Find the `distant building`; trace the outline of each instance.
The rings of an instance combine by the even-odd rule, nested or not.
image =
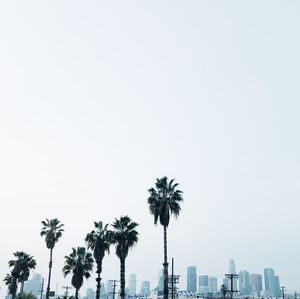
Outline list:
[[[42,286],[42,278],[40,274],[34,274],[32,278],[29,280],[25,282],[24,287],[24,291],[25,293],[29,293],[31,292],[34,296],[39,297],[41,292]]]
[[[237,274],[236,271],[235,263],[233,259],[230,259],[229,262],[229,274]],[[237,278],[233,278],[233,291],[236,291],[237,289]],[[228,287],[229,291],[231,289],[231,285],[229,283],[229,289]]]
[[[265,296],[275,296],[276,291],[275,288],[275,277],[274,270],[271,268],[265,268],[264,271],[265,290]]]
[[[197,275],[196,266],[189,266],[187,269],[187,291],[197,292]]]
[[[144,281],[141,283],[141,287],[140,294],[143,296],[149,296],[151,291],[150,288],[150,282],[148,281]]]
[[[239,273],[239,289],[240,295],[250,295],[250,279],[249,272],[246,270],[244,270]]]
[[[198,292],[202,294],[205,294],[209,293],[208,279],[208,275],[202,275],[200,276],[199,277],[199,285]]]
[[[162,293],[164,288],[164,280],[163,271],[161,270],[159,270],[158,286],[158,293]]]
[[[217,277],[209,277],[208,281],[208,285],[209,291],[210,293],[214,293],[218,292],[217,281]]]
[[[250,278],[250,295],[254,297],[259,297],[261,296],[262,288],[262,276],[260,274],[252,273],[249,278]]]
[[[281,297],[280,285],[279,278],[278,276],[274,276],[275,282],[275,296],[277,297]]]
[[[136,274],[130,274],[129,279],[129,283],[128,287],[129,291],[128,295],[132,296],[136,295]]]

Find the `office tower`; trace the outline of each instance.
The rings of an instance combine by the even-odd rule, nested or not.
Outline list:
[[[250,281],[249,272],[246,270],[239,272],[239,289],[240,295],[249,295],[250,293]]]
[[[208,275],[203,275],[199,276],[199,293],[203,294],[207,294],[209,292],[208,281]]]
[[[149,296],[151,291],[150,290],[150,282],[148,281],[143,281],[141,284],[141,289],[140,294],[144,296]]]
[[[280,285],[279,278],[278,276],[274,276],[275,282],[275,294],[273,294],[277,297],[281,297]]]
[[[86,294],[85,298],[88,299],[94,299],[95,297],[95,291],[91,288],[87,288],[86,290]]]
[[[187,269],[187,291],[197,292],[197,276],[196,267],[194,266],[189,266]]]
[[[158,286],[158,292],[161,293],[163,292],[164,288],[164,282],[163,271],[161,270],[159,270]]]
[[[233,259],[232,259],[230,260],[229,261],[229,274],[237,274],[236,271],[235,263]],[[233,291],[236,291],[237,289],[237,278],[233,278]],[[231,290],[231,283],[229,280],[229,285],[228,289]]]
[[[217,277],[209,277],[208,282],[209,292],[212,293],[216,293],[218,291],[217,286]]]
[[[132,296],[136,295],[136,274],[130,274],[129,279],[129,285],[128,287],[129,291],[128,295]]]
[[[261,295],[262,289],[262,276],[260,274],[252,273],[254,274],[250,274],[250,295],[255,297],[259,297]]]
[[[276,291],[275,290],[275,279],[274,270],[271,268],[265,268],[264,271],[265,290],[265,295],[268,296],[275,296]]]
[[[230,285],[230,283],[228,278],[226,277],[224,277],[223,280],[223,284],[229,291]]]
[[[108,280],[106,283],[106,287],[107,297],[109,299],[113,298],[113,282],[112,280]]]
[[[40,296],[41,291],[42,287],[42,278],[40,274],[34,274],[32,278],[29,280],[25,282],[24,287],[24,292],[26,293],[30,293],[30,292],[35,296],[37,297]]]

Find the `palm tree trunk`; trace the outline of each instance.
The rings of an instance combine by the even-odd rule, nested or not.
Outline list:
[[[96,289],[96,299],[100,299],[100,295],[101,283],[101,277],[100,277],[102,270],[102,261],[97,264],[97,272],[96,270],[97,275],[96,282],[97,282]]]
[[[52,261],[52,254],[53,248],[51,248],[50,251],[50,256],[49,267],[48,282],[46,292],[46,299],[49,299],[50,291],[50,283],[51,277]]]
[[[120,295],[121,299],[125,299],[125,258],[120,258]]]
[[[75,294],[75,299],[79,299],[78,298],[79,289],[76,289]]]
[[[20,290],[20,294],[23,294],[24,285],[24,281],[22,281],[21,284]]]
[[[164,283],[164,293],[163,297],[164,299],[168,299],[168,270],[167,253],[167,228],[164,224],[164,261],[163,265]]]

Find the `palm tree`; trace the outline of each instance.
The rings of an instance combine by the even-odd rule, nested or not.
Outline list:
[[[45,240],[47,248],[50,249],[49,273],[48,278],[48,282],[46,292],[46,299],[49,299],[50,287],[51,274],[52,264],[53,263],[52,259],[52,255],[53,249],[55,245],[61,237],[64,230],[63,228],[64,224],[61,224],[59,220],[56,218],[53,219],[44,221],[41,222],[43,226],[40,235],[45,237]]]
[[[15,298],[17,291],[18,287],[17,280],[18,282],[18,278],[14,272],[12,270],[11,274],[7,274],[3,281],[5,282],[5,283],[8,287],[8,293],[11,294],[12,298],[13,299]]]
[[[154,215],[154,224],[156,225],[159,219],[160,224],[163,226],[164,236],[164,261],[163,265],[164,273],[164,299],[168,299],[168,272],[167,249],[167,228],[169,224],[170,219],[170,215],[174,215],[177,219],[181,210],[180,204],[183,200],[182,191],[177,189],[178,183],[174,183],[174,179],[168,181],[168,177],[164,177],[160,179],[156,179],[155,188],[148,189],[150,196],[148,199],[149,209],[151,214]]]
[[[221,292],[223,296],[224,299],[225,299],[226,295],[228,291],[227,286],[223,284],[221,286]]]
[[[94,261],[91,253],[87,252],[85,248],[83,247],[77,247],[77,249],[73,248],[71,253],[69,256],[65,256],[65,264],[62,271],[63,271],[64,276],[66,276],[72,272],[72,277],[71,282],[73,286],[76,290],[75,295],[75,299],[78,299],[78,293],[83,283],[83,278],[85,277],[86,279],[90,277],[90,273],[92,270]]]
[[[125,299],[125,260],[128,254],[130,248],[131,248],[137,243],[138,239],[138,233],[135,229],[138,225],[137,223],[132,221],[129,216],[123,216],[119,219],[115,219],[115,222],[111,225],[115,229],[112,233],[112,242],[116,247],[116,254],[120,260],[120,293],[121,299]]]
[[[100,277],[102,270],[102,261],[105,255],[105,251],[109,253],[109,249],[111,242],[111,231],[108,230],[108,224],[104,225],[101,221],[97,222],[94,222],[95,229],[88,233],[85,239],[88,249],[91,249],[93,251],[93,255],[97,265],[97,271],[96,269],[97,276],[96,280],[97,284],[96,295],[96,299],[100,299],[101,277]]]
[[[34,258],[28,254],[22,251],[18,251],[13,254],[16,258],[15,260],[11,260],[8,262],[9,266],[9,267],[13,267],[12,274],[13,272],[18,279],[18,280],[21,284],[20,292],[22,295],[24,286],[24,282],[28,280],[29,275],[31,269],[35,269],[36,265],[36,262]]]

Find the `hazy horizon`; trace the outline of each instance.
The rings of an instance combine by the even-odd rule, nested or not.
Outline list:
[[[64,279],[62,273],[64,258],[74,246],[84,245],[85,235],[92,230],[94,220],[109,223],[122,215],[128,215],[139,224],[140,240],[126,260],[126,277],[134,272],[140,280],[149,280],[154,286],[163,260],[163,231],[161,226],[155,227],[147,205],[148,189],[154,185],[155,179],[164,176],[175,178],[184,194],[181,213],[177,220],[172,219],[168,232],[168,258],[175,258],[175,271],[182,275],[179,287],[184,288],[187,265],[196,265],[198,273],[219,276],[227,272],[229,259],[234,258],[237,269],[262,274],[265,267],[273,267],[288,292],[300,291],[299,283],[300,243],[298,239],[300,186],[299,97],[300,44],[298,36],[300,3],[296,1],[155,1],[103,2],[57,1],[45,2],[30,0],[25,2],[6,1],[0,2],[0,99],[0,183],[2,242],[0,249],[0,292],[3,297],[7,289],[2,279],[9,270],[7,263],[14,252],[22,250],[34,256],[38,262],[36,271],[47,277],[49,253],[40,234],[42,219],[58,217],[65,225],[65,233],[54,249],[52,288],[70,283],[70,277]],[[110,256],[104,258],[103,281],[119,278],[119,262],[112,248]],[[95,287],[93,276],[82,287]]]

